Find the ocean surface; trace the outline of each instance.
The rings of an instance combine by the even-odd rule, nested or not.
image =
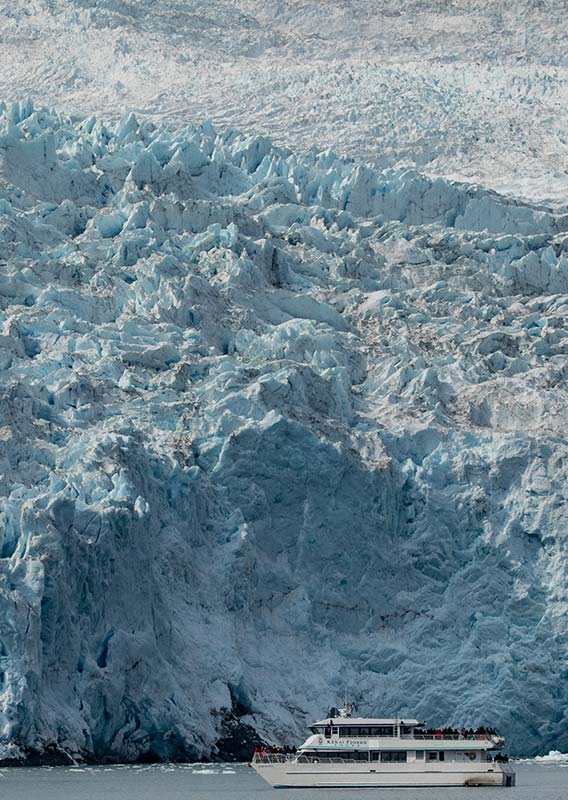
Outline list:
[[[378,798],[382,800],[433,800],[439,797],[445,800],[485,800],[511,796],[511,800],[568,800],[568,763],[558,765],[517,765],[517,786],[511,789],[483,788],[400,790],[369,789],[363,790],[275,790],[268,786],[246,765],[152,765],[136,766],[6,769],[0,770],[0,797],[12,800],[244,800],[251,798],[258,800],[351,800]]]

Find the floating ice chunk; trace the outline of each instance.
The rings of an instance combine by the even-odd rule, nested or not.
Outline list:
[[[568,763],[568,753],[563,753],[557,750],[551,750],[548,754],[541,756],[535,756],[534,758],[526,759],[519,759],[519,763],[544,764],[542,765],[550,764],[552,765]]]

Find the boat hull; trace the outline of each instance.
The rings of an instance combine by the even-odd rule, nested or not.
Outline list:
[[[253,767],[261,777],[275,788],[376,788],[482,786],[514,786],[515,776],[511,769],[496,763],[484,765],[453,764],[449,763],[442,768],[438,765],[418,764],[407,764],[403,770],[399,765],[381,764],[355,764],[351,765],[323,764],[304,764],[288,762],[279,764],[252,763]]]

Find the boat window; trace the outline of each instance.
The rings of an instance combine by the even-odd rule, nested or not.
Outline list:
[[[367,751],[357,751],[356,756],[358,761],[368,761],[369,759],[369,752]]]
[[[394,734],[393,726],[354,727],[340,726],[339,729],[339,736],[347,738],[360,737],[392,737]]]
[[[351,738],[362,737],[366,737],[370,735],[369,729],[364,727],[345,727],[341,726],[338,731],[340,737]]]
[[[401,734],[404,735],[411,735],[413,730],[412,727],[408,726],[402,726],[401,729]]]
[[[379,761],[380,759],[380,752],[378,751],[371,751],[371,760],[374,761]]]
[[[445,752],[443,751],[430,751],[428,755],[430,761],[434,761],[437,760],[444,761],[445,759]]]
[[[331,736],[331,727],[326,727],[324,730],[324,734],[326,738],[330,738]]]
[[[381,762],[407,762],[407,751],[385,751],[381,753]]]
[[[416,760],[424,760],[425,755],[424,751],[416,751]]]
[[[333,727],[332,730],[332,734],[334,735],[338,735],[338,731],[339,731],[338,727]]]

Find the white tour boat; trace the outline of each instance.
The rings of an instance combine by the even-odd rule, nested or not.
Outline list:
[[[269,751],[265,748],[256,751],[252,763],[253,768],[274,788],[442,787],[451,786],[515,786],[515,774],[500,751],[505,739],[483,729],[476,731],[425,730],[421,721],[410,719],[395,719],[357,718],[342,716],[315,722],[310,727],[311,734],[294,755]]]

